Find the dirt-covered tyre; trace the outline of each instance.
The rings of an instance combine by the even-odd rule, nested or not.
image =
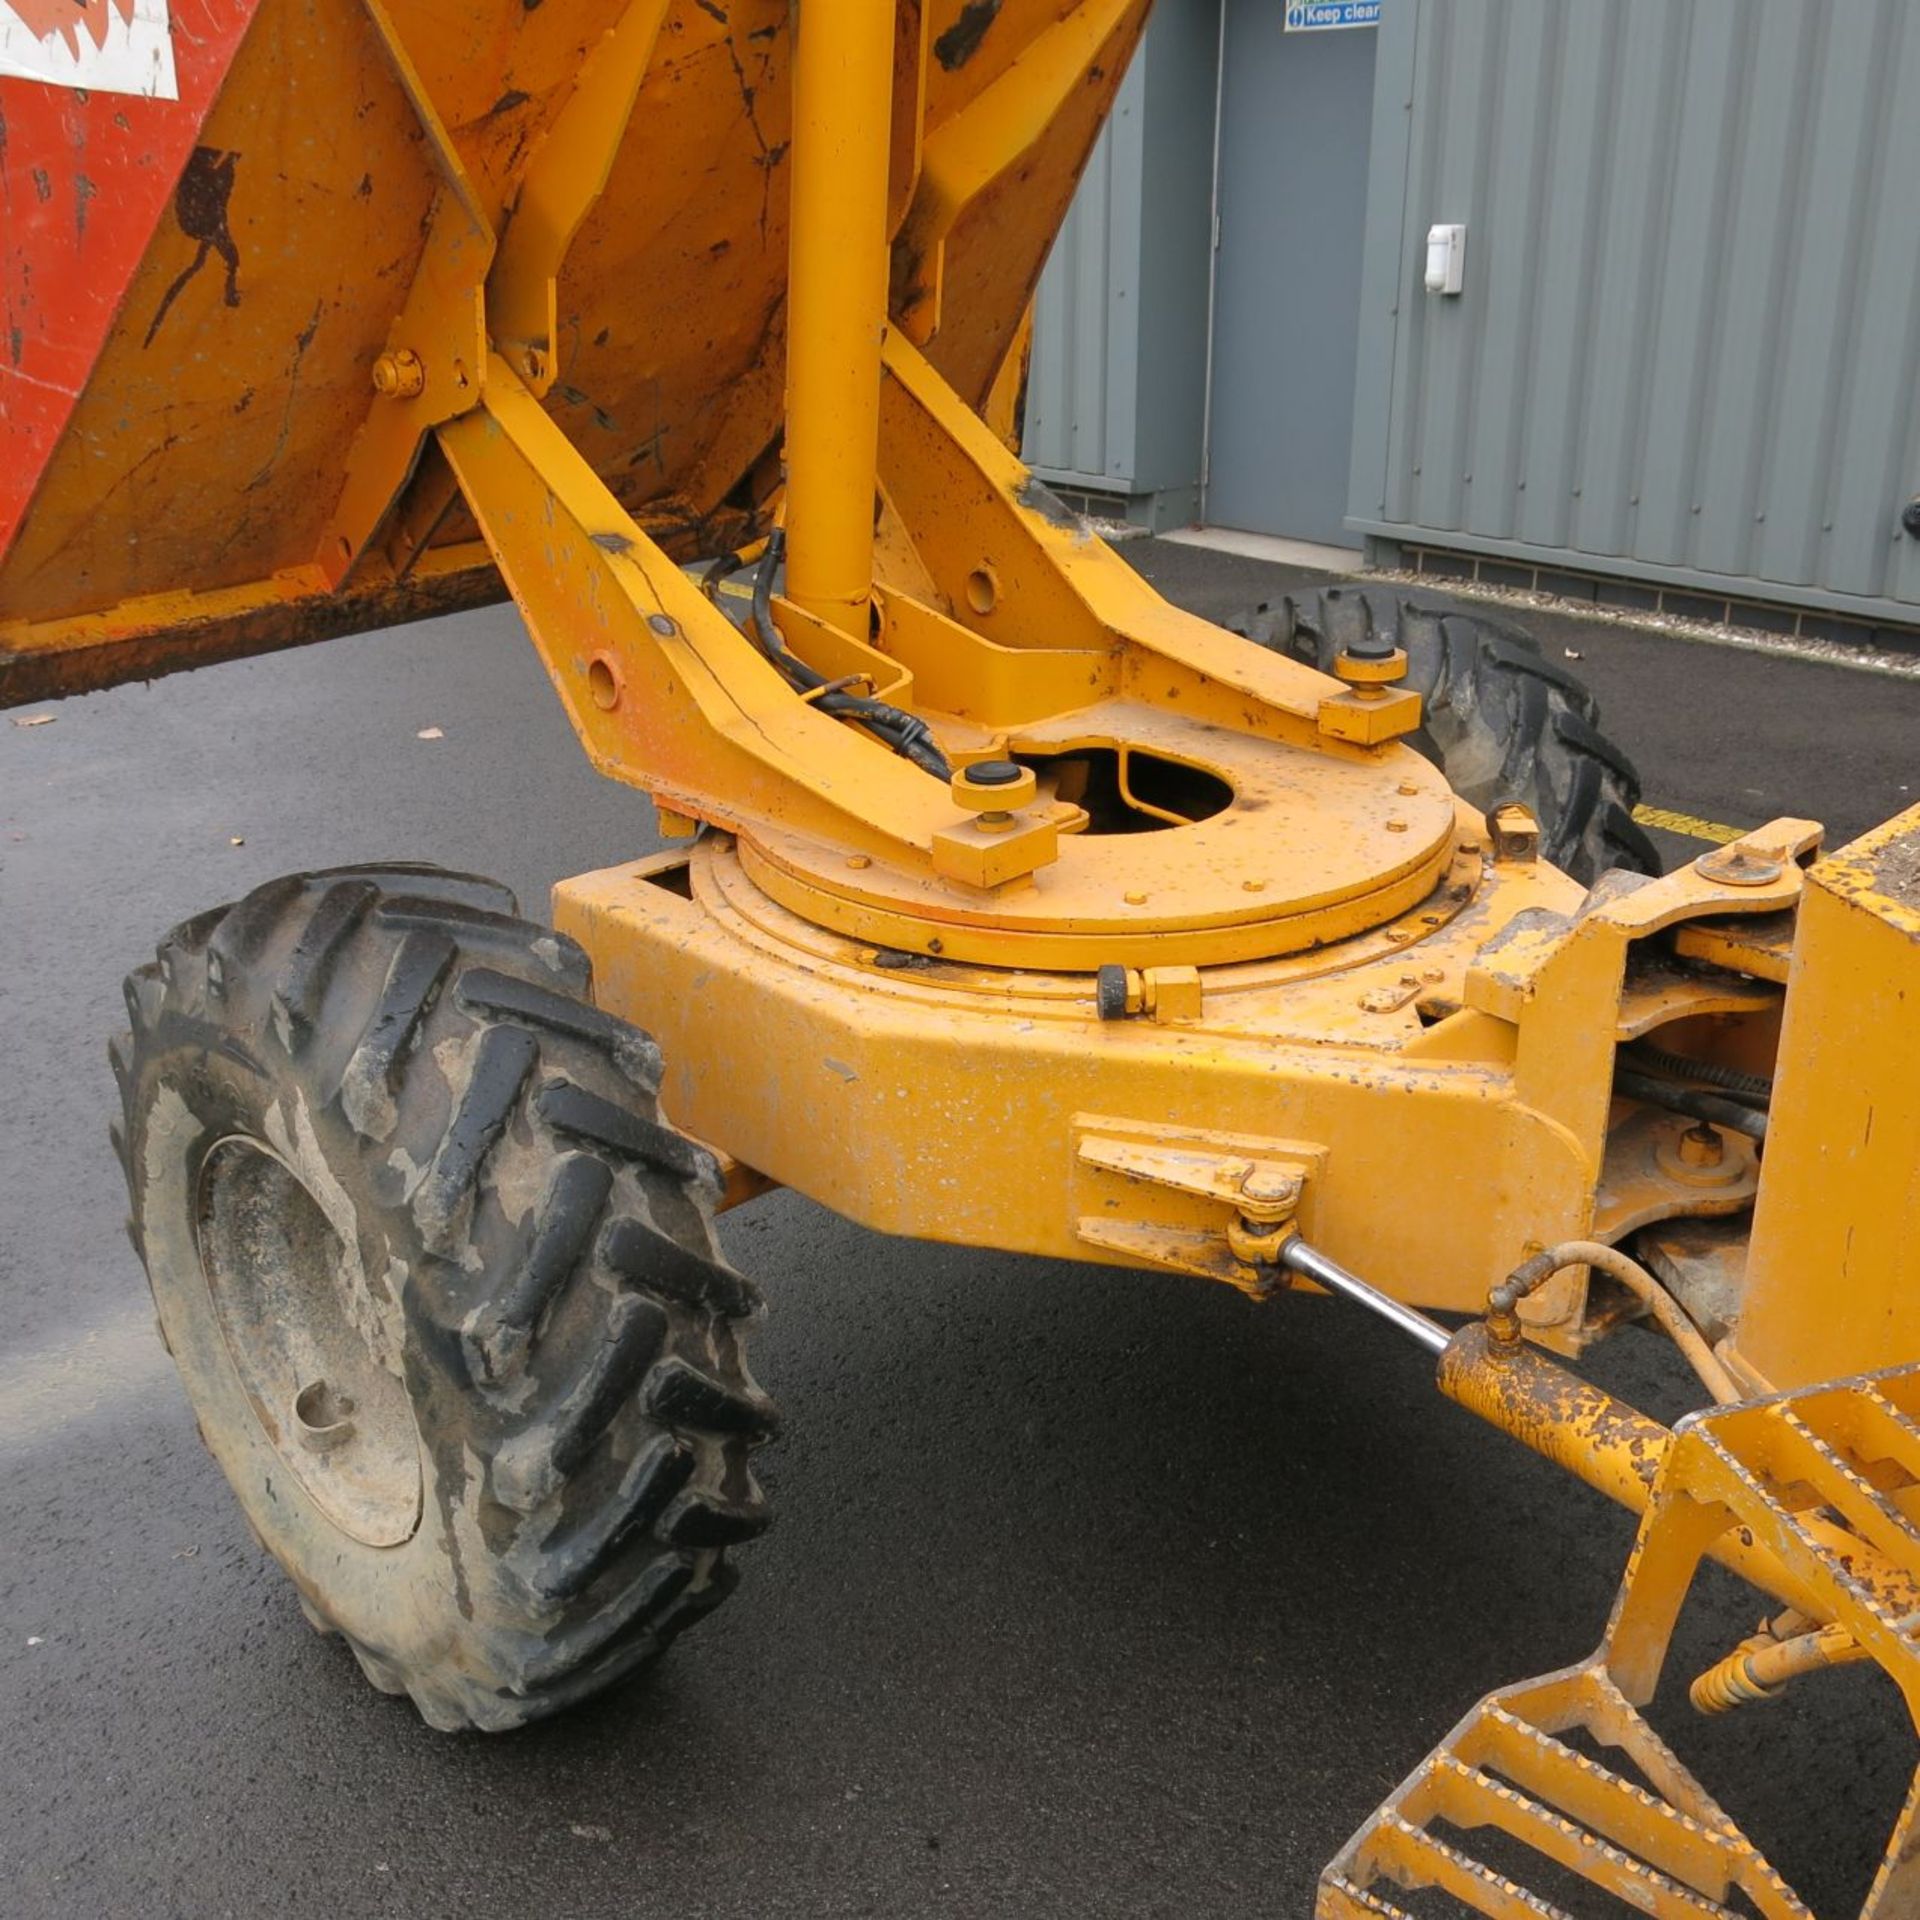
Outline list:
[[[1347,586],[1283,597],[1222,622],[1257,644],[1328,672],[1342,650],[1366,651],[1367,642],[1404,648],[1409,662],[1404,684],[1423,696],[1423,727],[1408,740],[1441,768],[1455,791],[1484,811],[1513,800],[1527,805],[1540,824],[1543,855],[1585,885],[1613,867],[1657,874],[1659,857],[1632,815],[1641,791],[1632,761],[1599,729],[1596,699],[1577,677],[1546,657],[1530,637],[1510,625],[1379,586]]]
[[[343,1636],[376,1686],[409,1695],[434,1727],[505,1729],[562,1708],[638,1668],[731,1589],[726,1549],[762,1531],[768,1517],[748,1457],[775,1419],[741,1352],[757,1295],[721,1258],[711,1219],[719,1182],[712,1156],[658,1119],[658,1052],[648,1037],[590,1004],[588,958],[573,941],[517,918],[513,896],[493,883],[419,866],[293,875],[179,927],[125,983],[133,1030],[109,1049],[125,1108],[115,1135],[162,1332],[183,1377],[202,1433],[263,1544],[293,1578],[312,1624]]]

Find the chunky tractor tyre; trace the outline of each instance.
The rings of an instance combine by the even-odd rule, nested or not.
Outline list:
[[[657,1118],[658,1052],[648,1037],[590,1005],[588,960],[576,943],[516,918],[513,897],[492,883],[428,868],[384,867],[295,875],[179,927],[125,984],[133,1031],[110,1049],[126,1111],[115,1132],[162,1331],[191,1396],[201,1432],[267,1549],[294,1579],[312,1624],[343,1636],[376,1686],[407,1693],[434,1727],[504,1729],[559,1709],[641,1666],[731,1589],[724,1549],[761,1531],[768,1517],[747,1456],[775,1417],[743,1361],[740,1336],[757,1296],[719,1255],[711,1217],[719,1180],[712,1156]]]
[[[1336,588],[1289,597],[1231,617],[1222,624],[1269,649],[1330,672],[1337,654],[1373,643],[1403,647],[1409,660],[1404,684],[1423,697],[1423,726],[1408,741],[1442,769],[1455,791],[1484,811],[1511,800],[1526,804],[1540,825],[1543,856],[1587,886],[1612,867],[1654,874],[1661,870],[1654,847],[1632,816],[1640,792],[1638,776],[1626,755],[1599,730],[1595,698],[1577,677],[1546,658],[1531,637],[1504,623],[1433,605],[1392,590],[1368,586]]]

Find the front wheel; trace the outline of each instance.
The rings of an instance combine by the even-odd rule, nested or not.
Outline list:
[[[436,1728],[505,1729],[559,1709],[640,1667],[732,1587],[726,1551],[767,1524],[748,1453],[774,1422],[740,1345],[757,1295],[720,1257],[711,1218],[719,1181],[711,1155],[659,1121],[657,1049],[645,1035],[591,1005],[587,956],[571,941],[520,919],[504,888],[434,869],[387,867],[295,875],[179,927],[126,983],[133,1031],[110,1049],[125,1109],[115,1134],[161,1328],[209,1446],[264,1545],[293,1579],[312,1624],[343,1636],[376,1686],[408,1695]]]
[[[1659,856],[1632,814],[1640,793],[1638,775],[1625,753],[1600,729],[1597,702],[1583,683],[1516,627],[1391,589],[1363,584],[1290,595],[1230,617],[1223,624],[1261,646],[1331,673],[1337,655],[1369,640],[1405,649],[1408,662],[1404,685],[1423,696],[1422,727],[1407,740],[1439,766],[1454,790],[1484,812],[1511,800],[1527,805],[1540,826],[1542,855],[1587,887],[1611,868],[1658,874]]]

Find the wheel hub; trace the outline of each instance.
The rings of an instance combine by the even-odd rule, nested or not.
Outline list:
[[[405,1383],[374,1341],[357,1252],[286,1163],[259,1141],[236,1136],[217,1142],[201,1169],[197,1215],[201,1265],[229,1359],[261,1430],[289,1472],[332,1523],[363,1544],[389,1547],[409,1538],[418,1524],[422,1493],[419,1437]]]

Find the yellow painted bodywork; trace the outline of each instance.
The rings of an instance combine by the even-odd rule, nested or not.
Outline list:
[[[692,851],[568,881],[555,892],[556,919],[595,955],[601,999],[661,1038],[669,1062],[664,1100],[678,1122],[760,1170],[871,1226],[922,1237],[1200,1273],[1260,1294],[1275,1284],[1234,1245],[1244,1209],[1216,1179],[1196,1180],[1191,1155],[1211,1154],[1216,1173],[1254,1161],[1301,1173],[1297,1221],[1307,1238],[1414,1304],[1473,1312],[1494,1278],[1545,1243],[1589,1230],[1609,1240],[1656,1219],[1737,1210],[1752,1197],[1751,1159],[1736,1148],[1731,1182],[1696,1187],[1657,1152],[1660,1131],[1685,1125],[1611,1099],[1614,1047],[1670,1022],[1764,1019],[1778,991],[1740,976],[1695,978],[1676,972],[1662,936],[1695,917],[1772,916],[1798,894],[1806,823],[1778,822],[1741,844],[1785,854],[1769,886],[1719,884],[1693,867],[1592,903],[1551,867],[1494,860],[1484,827],[1460,815],[1450,868],[1427,897],[1365,934],[1323,949],[1197,970],[1194,1007],[1163,1018],[1100,1019],[1090,974],[984,967],[853,939],[785,908],[756,883],[739,841],[711,835]],[[1582,1344],[1586,1279],[1570,1271],[1524,1305],[1536,1336],[1567,1349]],[[1111,1144],[1147,1130],[1184,1143],[1181,1173],[1118,1165]]]
[[[375,404],[371,370],[383,350],[415,350],[443,395],[460,360],[476,402],[487,335],[520,376],[551,287],[557,333],[538,392],[544,409],[626,509],[681,559],[763,532],[782,433],[793,135],[790,0],[548,0],[532,9],[515,0],[261,0],[198,140],[239,157],[229,209],[240,304],[228,307],[217,271],[189,278],[150,344],[147,327],[198,244],[168,209],[125,289],[121,313],[0,569],[0,706],[499,598],[502,583],[426,434],[448,412],[413,400]],[[967,205],[940,249],[948,301],[927,356],[968,405],[984,402],[1016,339],[1045,255],[1145,18],[1137,0],[1108,32],[1097,77],[1086,76],[1014,168]],[[1003,0],[985,31],[967,31],[966,0],[901,0],[887,219],[897,235],[917,185],[921,148],[1003,78],[1068,9],[1060,0]]]
[[[1861,1371],[1891,1356],[1920,1352],[1920,809],[1911,809],[1815,867],[1799,910],[1777,1071],[1775,1113],[1750,1247],[1747,1298],[1734,1350],[1753,1381],[1783,1388]]]

